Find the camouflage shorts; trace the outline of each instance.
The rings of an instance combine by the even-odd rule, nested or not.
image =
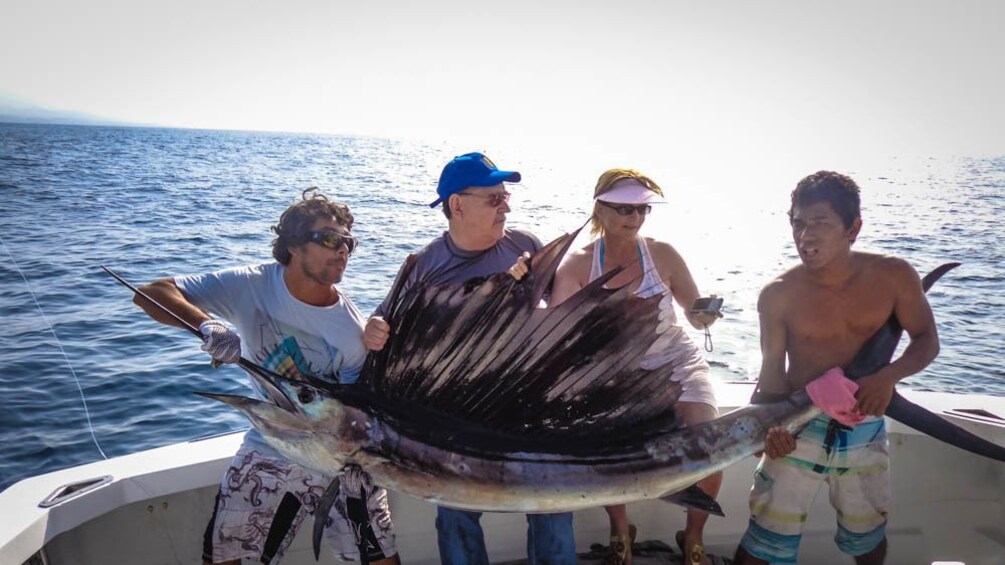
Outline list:
[[[330,482],[328,477],[310,471],[296,464],[244,444],[234,458],[221,483],[214,511],[206,530],[203,552],[204,561],[211,563],[247,558],[265,563],[278,562],[294,539],[298,530],[308,513],[313,515],[315,507]],[[386,491],[373,485],[368,475],[360,470],[343,476],[339,495],[330,512],[331,522],[324,535],[339,560],[358,560],[360,542],[364,543],[371,560],[379,560],[396,554],[395,540]],[[361,487],[365,495],[365,502],[359,495]]]

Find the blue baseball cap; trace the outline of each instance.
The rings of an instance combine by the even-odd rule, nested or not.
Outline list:
[[[437,188],[438,198],[428,206],[435,207],[453,195],[469,187],[488,187],[495,186],[504,182],[519,182],[521,178],[520,172],[499,170],[494,163],[483,154],[475,152],[456,157],[445,166],[441,174]]]

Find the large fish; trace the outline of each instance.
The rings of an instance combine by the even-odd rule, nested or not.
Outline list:
[[[331,476],[350,464],[362,466],[380,486],[450,507],[483,511],[558,512],[669,496],[762,449],[765,432],[774,425],[796,432],[821,413],[802,391],[780,401],[748,406],[701,425],[680,428],[673,417],[680,388],[668,378],[674,367],[640,370],[637,361],[659,335],[659,297],[641,299],[628,291],[602,288],[615,272],[596,280],[557,308],[536,308],[560,260],[576,233],[555,240],[533,258],[531,274],[519,282],[504,274],[459,284],[417,284],[406,293],[399,288],[412,265],[407,264],[395,290],[388,318],[394,332],[384,351],[371,355],[359,384],[348,386],[281,380],[268,387],[285,395],[282,402],[204,393],[239,409],[275,448],[294,461]],[[896,395],[890,414],[913,425],[923,420],[924,431],[942,439],[961,440],[965,449],[1005,462],[1005,449],[966,432],[929,413]],[[892,317],[847,369],[852,378],[864,376],[889,363],[902,331]],[[941,267],[924,279],[925,291],[955,264]]]

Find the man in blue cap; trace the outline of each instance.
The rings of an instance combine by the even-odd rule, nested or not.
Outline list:
[[[470,153],[453,158],[443,169],[437,188],[438,197],[429,207],[440,206],[448,221],[448,230],[416,254],[417,262],[403,288],[405,292],[419,280],[432,283],[461,282],[507,271],[526,253],[533,253],[542,247],[540,241],[530,233],[506,228],[506,216],[510,210],[505,182],[520,182],[520,172],[499,170],[483,153]],[[489,561],[480,520],[481,513],[438,507],[436,524],[441,562],[445,565],[488,565]],[[571,565],[576,563],[572,513],[528,515],[528,562],[532,565]],[[368,321],[364,335],[364,344],[371,350],[382,350],[391,329],[382,317],[390,307],[389,295]]]

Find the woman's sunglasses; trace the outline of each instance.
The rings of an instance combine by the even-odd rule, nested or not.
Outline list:
[[[497,208],[509,200],[511,193],[503,191],[505,192],[495,192],[487,194],[481,194],[465,192],[459,192],[458,195],[463,196],[472,196],[486,199],[488,205],[493,208]]]
[[[339,250],[343,244],[347,247],[349,254],[352,254],[358,244],[357,238],[350,235],[345,235],[329,231],[312,231],[307,233],[307,241],[315,243],[329,249],[335,250]]]
[[[645,204],[636,205],[622,204],[614,204],[606,202],[602,200],[598,200],[599,203],[611,209],[615,210],[618,215],[623,216],[630,216],[633,212],[638,214],[644,216],[650,213],[652,209],[651,205]]]

